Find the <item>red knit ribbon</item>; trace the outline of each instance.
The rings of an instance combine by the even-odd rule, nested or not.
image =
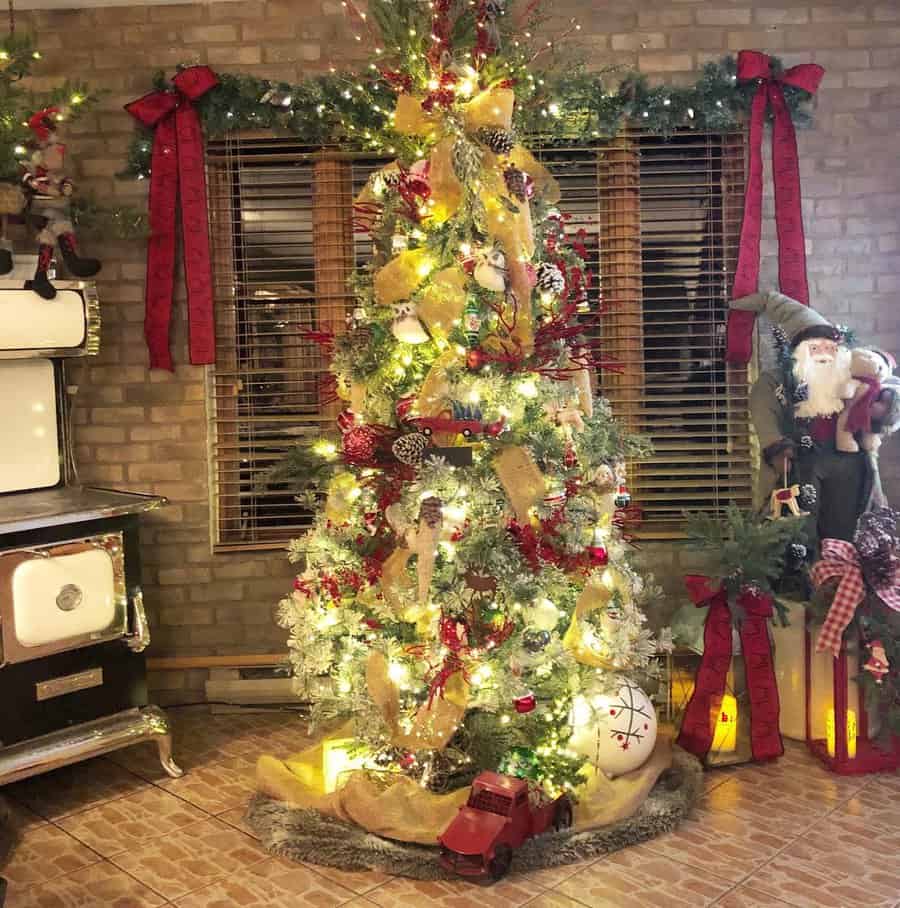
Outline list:
[[[700,575],[688,575],[685,580],[689,596],[698,607],[709,606],[704,633],[704,651],[695,681],[694,691],[686,709],[677,743],[682,747],[702,759],[706,757],[713,743],[715,723],[712,719],[713,710],[718,711],[725,689],[732,656],[732,627],[726,592],[723,587],[715,589],[710,586],[710,579]],[[752,756],[756,760],[765,760],[780,756],[784,751],[779,729],[779,702],[767,622],[772,613],[772,601],[770,597],[745,591],[738,596],[738,604],[745,614],[740,629],[746,681],[750,703],[750,727]]]
[[[809,304],[798,156],[795,129],[783,94],[783,85],[790,85],[815,94],[825,70],[816,64],[804,64],[793,67],[779,76],[773,76],[770,57],[757,51],[740,51],[737,63],[738,81],[757,81],[758,87],[751,106],[748,143],[749,169],[745,192],[743,221],[732,298],[737,299],[757,292],[759,279],[763,173],[762,142],[766,112],[770,109],[773,115],[772,138],[772,166],[775,191],[775,212],[779,251],[779,284],[781,292],[805,305]],[[752,332],[755,316],[753,312],[733,309],[729,312],[726,356],[727,362],[748,363],[752,354]]]
[[[207,66],[194,66],[179,71],[172,80],[173,90],[152,92],[126,105],[125,109],[143,125],[154,130],[149,197],[149,237],[145,299],[145,336],[150,355],[150,367],[172,370],[173,366],[169,345],[169,335],[175,271],[176,229],[180,198],[184,263],[188,301],[190,362],[196,366],[215,362],[215,339],[204,161],[203,136],[199,117],[192,103],[218,84],[217,75]]]

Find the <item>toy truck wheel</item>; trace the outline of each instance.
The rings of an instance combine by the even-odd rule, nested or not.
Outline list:
[[[490,875],[495,882],[501,879],[508,873],[512,860],[512,850],[507,845],[499,845],[496,850],[494,858],[491,861],[488,868]]]
[[[431,437],[433,433],[433,429],[429,426],[426,426],[421,429],[421,433],[427,437],[427,439]]]
[[[470,428],[467,427],[462,430],[461,434],[464,438],[468,439],[472,437],[473,433]]]
[[[571,804],[567,801],[562,801],[556,807],[554,815],[554,827],[556,831],[570,828],[572,824],[572,809]]]

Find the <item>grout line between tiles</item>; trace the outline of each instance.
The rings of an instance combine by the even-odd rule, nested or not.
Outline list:
[[[847,797],[836,802],[833,807],[822,816],[817,818],[795,836],[786,844],[739,881],[729,890],[718,898],[712,905],[717,905],[728,895],[739,887],[752,882],[752,878],[787,850],[807,835],[814,826],[826,819],[856,796],[872,781],[868,779],[861,787]],[[786,904],[798,908],[794,903],[784,899],[780,899]]]

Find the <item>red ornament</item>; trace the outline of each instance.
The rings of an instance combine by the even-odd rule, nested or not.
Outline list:
[[[518,714],[527,714],[534,710],[536,706],[536,699],[534,693],[529,693],[519,697],[514,700],[514,706]]]
[[[485,365],[487,361],[487,357],[484,351],[476,348],[468,351],[466,358],[466,366],[472,371],[480,371]]]
[[[609,559],[606,547],[599,545],[592,545],[587,547],[587,552],[593,563],[599,566],[607,566]]]
[[[364,466],[374,465],[377,446],[377,434],[372,427],[364,425],[349,429],[343,436],[342,451],[344,460],[348,463]]]

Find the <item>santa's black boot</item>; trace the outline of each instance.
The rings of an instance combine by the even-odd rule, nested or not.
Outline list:
[[[78,255],[75,237],[73,233],[66,233],[58,236],[58,243],[68,271],[75,277],[91,277],[97,274],[101,268],[101,262],[95,258],[83,257]]]
[[[33,280],[26,284],[26,289],[31,289],[46,300],[53,300],[56,295],[56,290],[48,278],[48,271],[52,262],[53,246],[46,244],[40,244],[38,252],[38,263]]]

